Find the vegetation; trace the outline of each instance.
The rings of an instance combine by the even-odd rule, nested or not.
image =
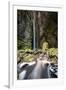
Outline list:
[[[28,51],[24,50],[21,51],[20,49],[18,52],[19,56],[22,62],[26,61],[27,62],[33,61],[37,59],[35,58],[37,58],[39,54],[44,53],[48,54],[46,53],[48,53],[51,61],[55,62],[53,63],[58,63],[57,59],[58,61],[58,50],[55,48],[51,48],[49,49],[45,50],[47,51],[39,50],[32,50]]]

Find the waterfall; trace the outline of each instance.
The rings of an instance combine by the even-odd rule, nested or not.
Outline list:
[[[28,79],[31,79],[29,78],[34,79],[40,79],[41,78],[41,74],[42,70],[41,62],[38,61],[34,69],[30,75],[29,75]]]
[[[36,47],[35,42],[36,42],[35,39],[35,12],[33,12],[33,49],[35,50]]]

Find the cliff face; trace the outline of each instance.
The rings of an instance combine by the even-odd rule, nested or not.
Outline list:
[[[21,49],[25,50],[28,49],[32,49],[36,48],[38,49],[42,49],[43,44],[44,42],[48,42],[48,47],[51,48],[57,48],[58,46],[58,13],[56,12],[40,11],[29,11],[21,10],[17,10],[17,42],[18,50]]]

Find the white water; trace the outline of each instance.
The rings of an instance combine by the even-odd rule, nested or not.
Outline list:
[[[50,67],[51,67],[50,63],[49,63],[47,71],[48,71],[48,78],[51,78],[50,71]]]
[[[20,63],[16,66],[19,68],[20,68],[26,64],[28,63],[26,62],[22,62],[24,63]]]
[[[32,62],[26,63],[30,66],[33,65],[37,62],[34,61]]]
[[[40,79],[41,77],[42,68],[41,67],[41,63],[42,62],[38,61],[34,69],[30,75],[29,74],[29,78],[34,79]]]
[[[19,75],[19,80],[25,79],[24,78],[26,74],[26,70],[22,71]]]
[[[35,51],[36,46],[35,48],[35,41],[36,43],[35,38],[35,12],[33,12],[34,19],[33,20],[33,48]]]

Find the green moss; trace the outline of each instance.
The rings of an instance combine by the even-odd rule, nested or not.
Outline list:
[[[26,55],[28,56],[23,56],[24,60],[27,61],[32,61],[34,59],[34,55],[30,54]]]
[[[49,55],[52,56],[58,56],[58,49],[56,48],[50,48],[49,50],[48,48]]]
[[[42,49],[43,52],[47,51],[48,47],[48,42],[44,42],[42,48]]]
[[[19,54],[16,56],[19,56],[23,62],[24,61],[29,62],[34,60],[35,56],[36,57],[41,53],[48,53],[49,56],[51,56],[50,60],[51,58],[51,61],[56,62],[57,62],[57,58],[55,57],[58,57],[58,49],[56,48],[48,48],[48,43],[44,43],[43,45],[43,49],[33,50],[28,49],[24,50],[20,50],[16,53]],[[45,46],[45,47],[44,48],[44,46]]]

